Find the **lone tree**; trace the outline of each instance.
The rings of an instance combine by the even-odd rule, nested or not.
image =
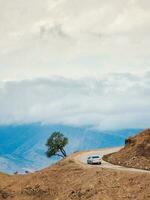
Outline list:
[[[48,157],[57,156],[61,156],[59,157],[65,158],[67,155],[65,149],[64,151],[64,147],[68,144],[68,138],[65,137],[62,133],[58,132],[53,132],[52,134],[47,141],[46,145],[48,148],[47,152],[46,153]]]

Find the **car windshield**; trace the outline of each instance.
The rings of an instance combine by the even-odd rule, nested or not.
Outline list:
[[[101,158],[98,156],[92,156],[92,158]]]

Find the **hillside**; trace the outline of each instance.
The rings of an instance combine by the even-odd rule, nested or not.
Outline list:
[[[91,129],[91,127],[76,127],[57,125],[45,125],[38,123],[33,124],[4,126],[0,126],[0,171],[9,173],[13,173],[16,171],[23,172],[26,170],[32,171],[37,170],[44,168],[49,165],[58,161],[58,158],[54,158],[50,159],[46,158],[45,154],[46,148],[45,144],[47,139],[53,131],[57,130],[63,132],[69,139],[69,144],[67,148],[68,155],[75,151],[89,150],[91,149],[107,147],[119,146],[123,145],[125,137],[132,135],[140,131],[136,129],[123,130],[113,131],[100,131]]]
[[[141,169],[150,170],[150,129],[146,129],[138,134],[125,140],[125,147],[123,148],[118,152],[108,155],[104,156],[104,159],[114,164],[130,167]]]
[[[142,173],[136,173],[116,171],[107,169],[97,168],[85,168],[77,164],[72,160],[68,158],[48,168],[33,174],[9,176],[4,174],[0,174],[0,199],[2,200],[6,199],[7,200],[101,200],[99,199],[106,200],[150,200],[150,174]]]

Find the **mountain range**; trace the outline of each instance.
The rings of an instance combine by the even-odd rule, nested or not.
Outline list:
[[[101,131],[95,130],[88,126],[86,127],[76,127],[61,125],[44,125],[40,123],[34,123],[36,124],[14,125],[10,125],[0,126],[0,171],[12,174],[16,171],[22,173],[27,170],[30,171],[35,171],[43,168],[54,163],[60,159],[56,157],[50,159],[46,157],[46,147],[45,145],[47,140],[51,133],[55,131],[59,131],[63,133],[69,139],[69,143],[66,148],[67,153],[70,154],[75,151],[88,150],[92,149],[109,147],[118,146],[123,146],[125,138],[133,135],[139,132],[141,129],[133,129],[106,131]]]

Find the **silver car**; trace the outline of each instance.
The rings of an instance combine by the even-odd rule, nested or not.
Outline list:
[[[91,155],[93,156],[89,156],[87,159],[87,164],[99,164],[100,166],[101,162],[101,157],[98,155]]]

